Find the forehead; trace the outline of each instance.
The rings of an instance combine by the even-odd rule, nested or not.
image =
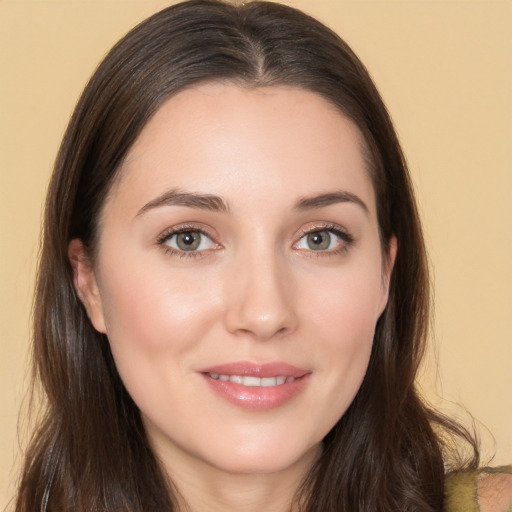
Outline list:
[[[130,191],[135,201],[139,202],[162,193],[165,188],[184,188],[226,196],[266,193],[269,199],[287,200],[285,192],[290,192],[290,201],[295,201],[296,197],[326,192],[334,188],[354,188],[368,200],[373,209],[373,189],[368,171],[364,139],[356,125],[320,95],[300,88],[284,86],[249,88],[229,83],[209,83],[184,90],[164,102],[147,124],[130,150],[120,170],[119,179],[112,190],[113,194]]]

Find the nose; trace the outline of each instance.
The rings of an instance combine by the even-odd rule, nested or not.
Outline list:
[[[293,299],[293,290],[291,280],[283,262],[279,263],[278,258],[275,254],[263,255],[254,254],[249,258],[241,258],[234,267],[230,269],[230,276],[226,290],[226,310],[225,317],[226,327],[228,331],[239,336],[248,336],[261,341],[269,340],[273,338],[285,336],[296,330],[298,322]]]

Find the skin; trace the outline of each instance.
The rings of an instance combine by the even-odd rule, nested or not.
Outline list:
[[[477,486],[478,496],[478,500],[481,512],[501,512],[510,510],[512,503],[512,474],[489,474],[483,473],[478,480]]]
[[[71,242],[69,252],[75,273],[75,284],[96,329],[107,334],[119,373],[142,414],[147,432],[155,451],[190,511],[286,511],[301,480],[319,454],[322,439],[349,407],[366,373],[375,326],[387,302],[389,279],[396,251],[396,240],[392,240],[388,255],[381,252],[374,193],[362,149],[362,138],[355,125],[314,92],[285,87],[249,89],[230,84],[213,83],[182,91],[163,104],[141,133],[124,162],[102,212],[99,243],[94,264],[90,262],[79,239]],[[232,404],[212,390],[199,369],[234,361],[268,362],[281,361],[305,369],[311,374],[305,388],[282,406],[262,411],[247,410]],[[170,190],[219,196],[228,207],[217,211],[177,204],[154,204]],[[171,230],[184,226],[207,233],[197,252],[180,252]],[[342,191],[346,200],[299,209],[295,205],[303,198]],[[312,249],[305,232],[317,231],[330,240],[328,249]],[[334,226],[347,235],[325,234]]]

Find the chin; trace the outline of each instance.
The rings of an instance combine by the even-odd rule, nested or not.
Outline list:
[[[279,473],[284,471],[291,470],[295,467],[299,468],[303,468],[304,466],[311,467],[317,458],[321,450],[321,445],[317,444],[306,449],[298,450],[291,447],[287,450],[282,444],[279,450],[271,446],[267,449],[260,446],[257,450],[251,448],[230,450],[210,459],[209,464],[229,474],[250,475]]]

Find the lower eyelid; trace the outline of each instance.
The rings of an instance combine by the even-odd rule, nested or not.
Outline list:
[[[171,257],[184,258],[197,258],[204,257],[208,251],[184,251],[173,248],[169,246],[162,245],[162,249],[164,253],[173,256]]]

